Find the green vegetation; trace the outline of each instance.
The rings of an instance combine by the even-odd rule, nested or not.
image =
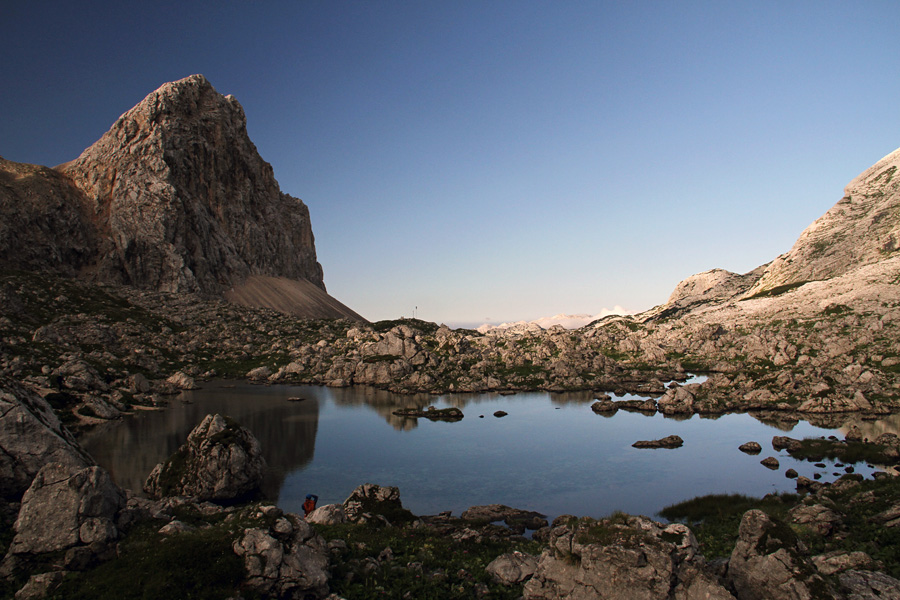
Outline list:
[[[667,520],[685,523],[692,529],[699,543],[701,553],[709,559],[730,555],[738,537],[738,530],[742,516],[748,510],[759,509],[776,518],[785,519],[789,508],[798,500],[798,496],[791,494],[776,496],[769,496],[759,499],[740,494],[715,494],[699,497],[669,506],[660,511],[659,515]]]
[[[219,523],[207,528],[166,536],[157,533],[163,522],[149,521],[132,528],[119,546],[118,556],[92,570],[70,574],[49,598],[71,600],[168,600],[174,598],[197,600],[217,600],[236,595],[237,587],[245,575],[241,559],[232,551],[232,544],[247,522]]]
[[[867,442],[837,441],[819,438],[807,438],[800,441],[802,446],[796,450],[788,450],[789,454],[795,458],[814,462],[826,459],[830,459],[852,464],[859,463],[869,463],[883,465],[890,465],[897,462],[896,458],[885,452],[889,449],[882,445]]]
[[[439,328],[438,324],[417,319],[403,318],[392,320],[384,320],[376,322],[371,325],[375,332],[383,333],[389,331],[395,327],[404,325],[426,334],[433,334]]]
[[[345,524],[328,526],[316,525],[314,529],[328,540],[343,540],[346,545],[333,558],[332,578],[330,584],[331,591],[343,597],[362,600],[386,598],[467,598],[481,597],[511,600],[522,596],[522,586],[506,586],[495,583],[484,569],[497,556],[517,550],[528,553],[538,553],[539,545],[535,542],[487,538],[455,539],[429,526],[413,528],[384,527]],[[378,563],[369,557],[391,557]]]

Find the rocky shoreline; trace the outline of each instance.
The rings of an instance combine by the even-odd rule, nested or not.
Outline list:
[[[605,411],[634,407],[611,401],[609,395],[629,392],[645,396],[640,409],[672,415],[767,411],[784,420],[802,418],[818,423],[842,423],[851,413],[862,417],[888,414],[900,409],[900,358],[896,346],[900,309],[873,310],[831,309],[779,322],[766,319],[728,327],[691,319],[639,321],[637,317],[613,317],[576,331],[525,326],[481,334],[416,320],[402,320],[367,324],[344,320],[302,320],[271,310],[237,306],[192,295],[139,291],[124,286],[94,285],[61,277],[7,271],[0,274],[0,374],[41,393],[74,427],[117,417],[134,407],[165,405],[166,397],[212,377],[242,378],[261,383],[301,383],[333,386],[368,385],[399,393],[507,392],[518,391],[587,391],[603,401]],[[704,383],[680,385],[670,381],[685,381],[688,372],[708,374]]]
[[[900,535],[900,504],[897,479],[885,475],[869,481],[850,473],[831,485],[798,478],[796,495],[768,496],[762,500],[777,517],[756,508],[742,511],[722,557],[707,539],[706,524],[698,521],[699,536],[686,524],[618,513],[599,519],[563,515],[550,523],[539,513],[500,505],[474,506],[459,515],[415,516],[403,507],[397,487],[362,484],[341,504],[322,505],[304,518],[252,497],[264,477],[265,464],[256,437],[227,416],[209,415],[193,430],[182,447],[149,474],[145,487],[149,499],[118,487],[103,468],[92,466],[41,398],[7,382],[2,420],[28,424],[28,438],[41,448],[55,436],[61,438],[53,462],[27,461],[31,448],[13,448],[16,469],[26,477],[4,481],[6,519],[17,513],[0,568],[0,591],[15,592],[16,599],[180,595],[179,586],[205,585],[194,597],[339,598],[367,597],[374,591],[385,597],[416,597],[417,593],[441,597],[552,599],[566,598],[729,599],[835,598],[852,600],[896,597],[900,590],[900,561],[892,541]],[[846,456],[854,444],[866,446],[882,458],[900,457],[900,437],[886,433],[870,443],[851,431],[846,440],[802,441],[776,435],[771,444],[792,452],[809,451],[811,461],[830,455]],[[854,519],[876,524],[881,533],[872,540],[854,531]],[[173,561],[164,578],[160,577],[161,561]]]

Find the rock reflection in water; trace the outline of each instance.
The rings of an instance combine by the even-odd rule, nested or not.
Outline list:
[[[461,511],[473,505],[500,503],[550,515],[573,514],[600,517],[616,509],[649,515],[666,505],[704,493],[744,493],[757,496],[773,491],[792,491],[796,484],[783,473],[790,467],[807,478],[818,474],[823,481],[836,479],[835,469],[823,469],[780,453],[781,470],[771,472],[738,448],[750,439],[769,449],[771,437],[785,431],[798,438],[836,434],[835,427],[857,423],[867,437],[900,429],[900,416],[869,422],[850,414],[797,421],[800,415],[774,411],[670,418],[661,414],[620,410],[608,416],[590,411],[595,394],[501,393],[445,395],[400,395],[363,387],[344,388],[236,383],[232,388],[212,381],[203,389],[172,398],[169,410],[135,415],[84,436],[84,443],[102,466],[108,467],[119,484],[138,491],[154,465],[174,452],[204,415],[213,411],[230,415],[257,436],[273,475],[263,491],[288,511],[299,512],[305,493],[317,493],[322,504],[342,502],[357,485],[368,482],[401,487],[405,505],[418,514],[433,514],[445,510]],[[397,407],[424,408],[458,407],[467,417],[458,422],[444,423],[392,415]],[[684,439],[684,446],[675,451],[634,450],[635,440],[663,438],[674,433]],[[858,464],[857,472],[867,476],[873,469]],[[509,414],[503,419],[485,418],[498,411]]]
[[[97,462],[108,469],[118,485],[139,492],[150,471],[184,444],[189,433],[207,414],[216,413],[231,416],[248,429],[261,441],[264,456],[269,466],[263,491],[267,496],[276,497],[286,474],[308,464],[314,455],[319,413],[319,394],[326,390],[315,388],[304,389],[300,401],[289,401],[284,388],[218,382],[206,384],[203,389],[188,391],[170,398],[170,407],[160,411],[140,411],[132,416],[86,433],[80,441]]]

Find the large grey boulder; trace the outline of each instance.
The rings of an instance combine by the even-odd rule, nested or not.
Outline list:
[[[846,600],[900,600],[900,581],[881,572],[856,570],[849,570],[839,575],[839,580],[846,593]]]
[[[258,441],[252,434],[229,417],[217,415],[207,415],[189,435],[186,443],[164,463],[160,463],[153,469],[144,486],[144,490],[153,498],[178,495],[193,497],[203,501],[227,502],[246,497],[259,489],[267,466]]]
[[[554,600],[558,599],[585,600],[601,598],[605,600],[653,600],[673,598],[677,600],[690,600],[702,598],[709,600],[734,600],[732,596],[706,568],[704,560],[697,552],[697,542],[690,530],[681,524],[662,525],[643,517],[624,516],[597,521],[590,519],[570,519],[551,530],[548,549],[543,552],[533,575],[524,585],[525,600]]]
[[[751,510],[744,514],[739,529],[739,537],[729,561],[727,577],[739,600],[803,600],[825,597],[833,597],[837,595],[829,583],[818,574],[804,547],[788,525],[772,519],[761,510]]]
[[[538,560],[533,556],[516,551],[512,553],[501,555],[488,564],[485,571],[500,583],[507,585],[513,585],[526,581],[532,577],[537,569]]]
[[[43,398],[27,390],[19,384],[7,379],[0,379],[0,498],[18,501],[29,487],[38,471],[47,463],[57,463],[74,468],[84,468],[94,463],[60,422],[51,407]]]
[[[276,520],[273,526],[267,529],[259,528],[246,529],[241,537],[234,542],[233,551],[243,559],[247,577],[246,582],[247,587],[263,597],[282,598],[323,598],[328,594],[327,545],[321,536],[316,535],[313,529],[297,515],[289,514]]]
[[[103,552],[118,536],[115,521],[117,513],[125,505],[125,494],[113,482],[107,472],[100,467],[75,468],[59,463],[51,463],[42,468],[23,497],[19,514],[14,526],[16,534],[8,551],[13,555],[38,554],[66,550],[79,546],[87,546],[95,555]]]

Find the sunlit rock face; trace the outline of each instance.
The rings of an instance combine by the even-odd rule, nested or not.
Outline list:
[[[843,198],[803,232],[790,251],[773,261],[753,288],[748,292],[749,296],[778,287],[807,281],[822,280],[844,275],[857,268],[884,260],[900,250],[900,176],[897,172],[900,167],[900,148],[885,157],[861,174],[846,186]]]
[[[307,280],[324,290],[322,270],[317,261],[308,210],[303,202],[280,191],[270,165],[262,159],[247,134],[245,113],[236,98],[220,95],[202,75],[195,75],[162,86],[118,119],[112,128],[75,160],[59,167],[87,197],[88,208],[103,240],[96,268],[96,277],[164,291],[220,293],[254,273]]]

